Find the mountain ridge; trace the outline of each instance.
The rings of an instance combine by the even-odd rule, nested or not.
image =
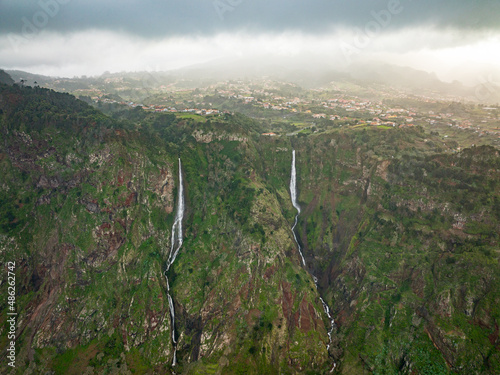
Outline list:
[[[144,90],[171,83],[175,78],[217,83],[218,80],[260,78],[264,77],[293,83],[311,89],[329,86],[333,82],[344,82],[357,85],[366,88],[376,88],[381,85],[413,94],[425,95],[429,97],[445,97],[455,100],[462,100],[470,102],[489,104],[497,103],[500,99],[500,89],[495,82],[480,82],[473,86],[466,85],[456,81],[449,83],[440,80],[435,73],[425,71],[408,67],[373,61],[359,62],[343,67],[330,66],[325,62],[314,68],[306,69],[301,65],[296,65],[285,60],[269,63],[267,67],[257,67],[247,60],[238,60],[228,61],[223,59],[207,63],[166,71],[105,73],[99,76],[89,77],[58,78],[45,76],[19,71],[7,71],[15,80],[26,79],[31,85],[35,81],[42,85],[47,85],[53,88],[61,87],[65,89],[72,88],[88,88],[88,83],[101,84],[107,79],[137,79]]]

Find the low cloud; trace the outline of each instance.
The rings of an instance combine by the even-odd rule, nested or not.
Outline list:
[[[8,35],[0,36],[0,67],[56,76],[98,75],[106,71],[112,72],[153,70],[158,71],[176,69],[191,65],[232,61],[243,62],[253,65],[285,64],[289,67],[316,69],[340,69],[361,61],[374,60],[408,66],[437,73],[440,78],[450,81],[454,79],[473,82],[479,71],[495,69],[496,62],[500,61],[500,38],[498,33],[491,31],[471,33],[453,29],[447,31],[429,27],[408,28],[397,31],[384,29],[382,26],[367,33],[361,28],[335,28],[322,35],[292,31],[277,33],[254,33],[250,32],[222,33],[210,36],[178,36],[159,39],[150,39],[125,33],[97,30],[90,30],[63,35],[45,30],[35,37],[25,41],[15,52]]]
[[[253,64],[285,64],[292,67],[341,69],[359,61],[373,60],[410,66],[436,73],[441,79],[473,82],[480,72],[496,72],[500,47],[500,2],[493,0],[470,1],[466,0],[361,0],[343,1],[319,0],[312,2],[301,0],[164,0],[124,0],[120,2],[109,0],[3,0],[0,4],[0,67],[60,76],[97,75],[105,71],[171,70],[195,64],[231,60]]]

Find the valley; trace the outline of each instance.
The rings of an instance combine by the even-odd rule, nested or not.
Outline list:
[[[500,170],[498,106],[396,94],[393,89],[374,90],[372,86],[307,88],[279,81],[230,81],[196,85],[182,80],[135,91],[117,78],[113,90],[83,89],[81,80],[64,88],[82,99],[33,84],[0,84],[1,165],[0,194],[0,263],[17,262],[17,369],[1,368],[1,374],[156,374],[499,374],[500,268]],[[7,346],[7,290],[3,279],[0,304],[2,348]]]

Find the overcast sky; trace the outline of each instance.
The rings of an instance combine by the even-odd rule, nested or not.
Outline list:
[[[492,0],[226,0],[0,0],[0,68],[26,70],[31,72],[58,76],[95,75],[108,71],[167,70],[222,59],[255,59],[261,61],[286,58],[292,61],[308,62],[309,68],[314,68],[315,60],[328,61],[332,67],[344,67],[359,61],[374,59],[436,72],[444,80],[458,79],[471,83],[496,76],[500,60],[500,1]]]

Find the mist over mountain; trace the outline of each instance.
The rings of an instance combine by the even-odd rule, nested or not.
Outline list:
[[[318,62],[313,57],[296,59],[271,59],[267,62],[244,59],[219,59],[208,63],[198,64],[183,68],[166,71],[156,71],[109,73],[91,77],[51,77],[24,72],[8,70],[8,73],[17,81],[24,79],[28,82],[37,82],[48,87],[53,87],[55,80],[59,86],[63,81],[66,89],[88,88],[90,84],[97,84],[109,78],[128,78],[138,81],[143,88],[154,88],[167,85],[180,79],[193,81],[193,89],[197,85],[207,85],[226,80],[257,79],[270,79],[293,83],[307,89],[327,87],[336,82],[346,82],[360,87],[377,89],[383,86],[401,90],[408,93],[452,100],[462,100],[486,104],[495,104],[500,102],[500,87],[492,78],[472,86],[465,85],[457,81],[450,83],[441,81],[436,74],[408,67],[372,61],[336,66],[330,62],[322,60]],[[312,65],[305,62],[315,60]]]

